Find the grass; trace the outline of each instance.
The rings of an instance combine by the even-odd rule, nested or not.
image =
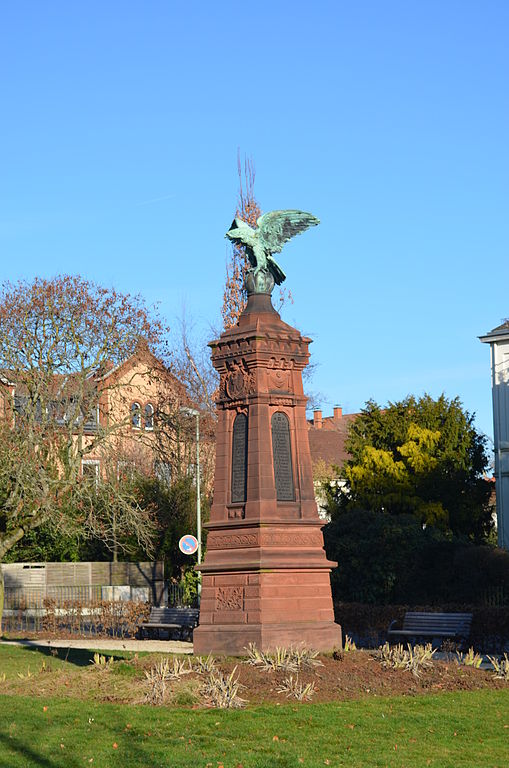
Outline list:
[[[95,653],[93,649],[89,650],[70,648],[57,648],[53,649],[30,646],[1,645],[0,650],[0,680],[3,674],[8,678],[14,678],[19,674],[25,674],[29,669],[32,674],[39,672],[44,664],[53,670],[68,669],[70,664],[79,667],[87,667],[92,661]],[[127,651],[98,651],[108,658],[112,656],[116,659],[132,659],[135,653]],[[139,657],[148,655],[140,652]]]
[[[3,679],[20,681],[17,675],[35,674],[38,696],[0,695],[0,763],[0,768],[77,768],[81,766],[112,768],[251,768],[342,766],[350,768],[419,768],[430,766],[437,768],[506,768],[509,745],[509,690],[484,690],[409,697],[368,697],[348,702],[251,706],[242,711],[204,710],[98,703],[91,687],[86,700],[73,699],[72,681],[94,680],[102,675],[83,676],[82,667],[89,665],[94,652],[60,650],[60,657],[27,648],[1,646],[0,651],[0,693]],[[114,680],[130,686],[132,672],[124,653],[115,653]],[[43,660],[56,676],[71,680],[68,696],[52,697],[52,674],[40,673]],[[193,703],[192,693],[182,690],[175,704],[186,707]]]
[[[239,768],[272,768],[276,766],[369,766],[459,768],[493,768],[506,765],[509,736],[509,698],[504,691],[483,691],[410,698],[376,699],[334,704],[258,707],[244,711],[183,711],[143,706],[132,707],[63,700],[0,696],[0,767],[5,768],[76,768],[87,765],[109,768],[207,768]]]

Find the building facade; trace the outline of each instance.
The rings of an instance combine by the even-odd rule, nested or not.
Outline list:
[[[493,408],[495,462],[496,496],[498,540],[499,546],[509,550],[509,320],[506,321],[483,336],[479,337],[481,342],[490,344],[491,356],[491,373]]]

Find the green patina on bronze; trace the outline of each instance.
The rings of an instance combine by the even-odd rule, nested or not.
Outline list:
[[[246,277],[246,288],[248,293],[266,293],[270,294],[275,283],[280,285],[287,277],[276,261],[272,258],[272,254],[281,252],[283,245],[293,237],[311,227],[319,224],[319,220],[311,214],[298,210],[275,210],[267,213],[258,218],[256,230],[240,219],[236,217],[225,236],[234,243],[244,246],[251,266]]]

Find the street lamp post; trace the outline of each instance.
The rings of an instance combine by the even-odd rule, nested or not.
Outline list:
[[[196,522],[198,546],[197,555],[197,563],[201,565],[202,553],[201,517],[200,471],[200,442],[199,419],[200,413],[198,410],[188,407],[181,407],[180,412],[185,415],[196,417]],[[200,603],[201,589],[201,572],[198,572],[198,604]]]

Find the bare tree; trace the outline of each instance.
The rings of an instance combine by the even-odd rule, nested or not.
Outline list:
[[[64,275],[50,280],[38,278],[31,282],[5,283],[0,291],[0,563],[11,548],[28,532],[47,522],[62,531],[80,528],[97,534],[101,524],[90,501],[96,490],[96,476],[83,477],[82,468],[87,459],[109,446],[113,437],[122,433],[131,418],[129,407],[111,408],[111,401],[121,401],[127,382],[117,375],[122,363],[134,353],[140,342],[155,349],[162,341],[166,330],[153,311],[149,310],[139,296],[124,295],[77,277]],[[104,478],[100,494],[104,509],[107,502],[118,510],[116,526],[134,535],[145,548],[149,548],[151,535],[150,521],[133,498]],[[0,599],[3,592],[3,582],[0,569]]]

